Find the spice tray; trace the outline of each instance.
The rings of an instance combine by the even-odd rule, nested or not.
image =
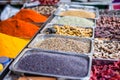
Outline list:
[[[41,30],[41,34],[55,34],[54,30],[53,32],[46,33],[49,31],[47,30],[51,28],[55,29],[53,27],[57,25],[58,26],[63,26],[65,25],[57,24],[48,24]],[[92,31],[92,36],[90,37],[84,37],[86,38],[90,38],[94,39],[94,28],[88,27],[80,27],[81,28],[87,29],[91,29]],[[78,27],[80,26],[69,26],[72,27],[77,27],[80,28]],[[77,37],[79,37],[78,35]]]
[[[120,16],[120,10],[106,10],[103,9],[99,10],[99,15],[103,15],[114,16]]]
[[[53,34],[38,34],[31,42],[28,46],[30,48],[40,48],[36,45],[39,44],[41,44],[41,42],[47,39],[54,38],[60,38],[71,39],[77,41],[81,41],[90,43],[90,50],[87,54],[86,52],[85,55],[92,55],[93,53],[93,40],[89,38],[82,38],[69,36],[65,36]],[[71,53],[70,51],[63,51],[59,50],[58,52],[64,52],[65,53],[66,52],[68,54],[73,54],[73,53],[77,55],[79,55],[79,54],[75,52]],[[47,50],[49,51],[58,51],[56,50]],[[48,49],[44,49],[46,50]]]
[[[95,38],[95,40],[93,40],[97,42],[94,42],[94,43],[95,46],[93,47],[97,49],[94,50],[93,57],[95,59],[108,60],[114,61],[118,61],[120,58],[119,52],[120,42],[118,41],[111,41],[106,39],[105,41],[105,39]],[[113,42],[114,42],[114,43],[113,44]]]
[[[60,15],[61,12],[69,10],[85,10],[90,12],[94,12],[96,16],[95,15],[95,19],[98,19],[99,17],[99,13],[98,8],[97,8],[93,6],[89,6],[75,5],[66,5],[68,4],[64,5],[59,7],[58,8],[54,13],[56,15]]]
[[[58,20],[59,20],[63,17],[65,16],[56,16],[54,17],[53,18],[50,22],[51,23],[56,24]],[[90,27],[96,27],[96,20],[95,19],[85,18],[86,19],[91,21],[95,24],[91,26],[90,24]],[[73,26],[81,26],[81,23],[80,25],[76,24],[70,24]],[[86,27],[86,26],[82,26],[85,27]],[[86,22],[86,24],[87,24],[87,23]],[[87,26],[87,27],[88,27],[89,26]]]
[[[10,67],[10,70],[16,73],[25,74],[40,75],[54,77],[60,78],[73,79],[83,79],[87,77],[90,77],[90,72],[91,68],[92,58],[90,56],[82,55],[75,55],[69,54],[71,55],[61,53],[59,52],[48,51],[37,49],[25,49],[14,61]],[[75,62],[75,65],[79,65],[78,64],[81,64],[78,66],[82,65],[81,66],[81,69],[78,67],[78,72],[79,70],[80,69],[82,72],[83,68],[82,67],[85,67],[84,70],[85,69],[89,69],[88,70],[84,72],[87,72],[87,74],[80,76],[75,76],[65,75],[67,76],[60,74],[59,73],[60,73],[58,69],[57,68],[58,72],[58,73],[54,74],[53,73],[55,72],[50,73],[52,74],[46,73],[44,71],[42,72],[30,71],[23,69],[20,68],[20,64],[23,64],[21,63],[22,59],[23,61],[24,62],[23,58],[24,59],[28,58],[31,54],[32,58],[33,58],[33,54],[34,55],[40,55],[42,54],[43,56],[47,55],[48,56],[49,54],[49,58],[50,56],[52,57],[53,55],[55,59],[56,58],[57,59],[58,57],[56,57],[56,55],[62,58],[63,57],[64,57],[64,58],[62,59],[66,59],[66,58],[69,59],[73,57],[72,61],[73,60],[77,58],[78,59],[77,63],[78,61],[78,63],[76,64],[76,60],[74,63],[73,61],[73,65]],[[84,66],[86,65],[81,63],[83,62],[81,62],[79,63],[79,57],[80,58],[84,60],[82,61],[86,60],[85,62],[87,67]],[[42,57],[46,59],[44,60],[42,61],[45,61],[48,57],[46,58],[46,57]],[[31,66],[27,66],[23,65],[28,68]],[[27,62],[31,62],[30,64],[32,63],[31,61],[27,61]],[[38,58],[40,59],[42,58],[37,57],[38,60]],[[33,59],[33,63],[34,63],[34,59]],[[38,64],[35,65],[39,65],[40,68],[40,65]],[[71,67],[69,66],[68,66],[69,68]],[[75,70],[72,68],[71,68],[71,69]],[[52,60],[55,61],[56,61],[56,60]],[[66,64],[68,65],[67,62]],[[61,65],[56,65],[59,66]],[[65,56],[66,56],[65,58],[64,56]],[[51,64],[52,66],[52,63]],[[49,67],[49,64],[48,65]],[[34,67],[35,69],[35,66]]]

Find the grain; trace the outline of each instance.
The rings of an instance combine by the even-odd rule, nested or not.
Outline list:
[[[48,38],[42,41],[43,42],[39,41],[34,44],[34,48],[35,47],[43,49],[51,50],[60,51],[69,52],[84,53],[89,53],[90,51],[90,44],[91,46],[90,41],[85,40],[87,41],[78,40],[63,38],[56,37],[58,38],[52,37],[54,38]]]
[[[66,16],[62,17],[54,23],[58,24],[69,25],[78,26],[89,27],[93,27],[95,24],[93,21],[88,19],[76,17],[70,16]]]
[[[92,12],[84,10],[80,9],[82,10],[69,10],[61,12],[60,15],[65,16],[74,16],[86,18],[95,18],[95,16],[96,16],[94,12]]]

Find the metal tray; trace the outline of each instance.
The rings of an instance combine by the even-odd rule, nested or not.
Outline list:
[[[60,78],[73,79],[83,79],[87,77],[90,77],[90,73],[91,67],[92,58],[90,56],[80,55],[74,55],[70,54],[70,55],[57,52],[49,51],[42,50],[38,49],[26,49],[19,55],[20,56],[16,58],[10,67],[10,70],[16,72],[14,73],[27,74],[40,75],[54,77]],[[39,52],[45,52],[47,53],[45,54],[56,54],[60,56],[62,55],[66,55],[68,58],[69,56],[76,57],[82,57],[88,60],[88,72],[86,76],[84,77],[73,77],[69,76],[59,75],[55,74],[57,75],[52,74],[48,74],[36,72],[22,70],[17,67],[18,64],[20,60],[22,60],[24,57],[32,54],[32,52],[38,52],[37,54],[39,54]]]
[[[82,10],[80,9],[85,10],[90,12],[94,12],[96,16],[95,19],[98,19],[99,17],[99,13],[98,8],[97,8],[93,6],[89,6],[77,5],[73,5],[75,4],[71,5],[66,4],[64,5],[63,5],[59,7],[58,8],[54,13],[56,15],[60,15],[61,12],[69,10]]]
[[[64,26],[65,25],[55,24],[48,24],[41,30],[41,34],[46,34],[46,30],[49,28],[51,28],[56,25],[60,26]],[[90,27],[80,27],[80,28],[91,29],[92,29],[92,37],[83,37],[86,38],[90,38],[94,39],[94,31],[95,33],[94,28]],[[79,26],[71,26],[74,27],[78,27],[79,28]],[[54,34],[53,32],[52,34]],[[79,37],[78,35],[77,37]],[[64,35],[63,34],[63,36],[64,36]]]
[[[53,19],[49,22],[55,24],[57,24],[55,23],[63,17],[64,16],[57,16],[53,17]],[[82,26],[85,27],[96,27],[96,20],[95,19],[85,18],[91,21],[93,21],[94,25],[92,26]],[[78,25],[74,24],[71,26],[80,26],[82,25]],[[86,22],[86,24],[87,24],[87,23]]]
[[[99,15],[103,15],[110,16],[115,16],[118,17],[116,16],[120,17],[120,10],[108,10],[100,9],[99,11]]]
[[[38,34],[31,42],[28,46],[30,48],[36,48],[40,49],[41,48],[34,46],[39,42],[40,43],[41,42],[45,40],[45,39],[57,37],[59,38],[63,38],[72,39],[78,41],[84,41],[85,42],[90,41],[90,52],[88,53],[83,53],[86,55],[93,55],[93,40],[89,38],[82,38],[78,37],[66,36],[59,35],[53,34]],[[66,53],[69,54],[73,54],[73,53],[77,55],[81,54],[80,53],[72,52],[72,53],[68,51]],[[64,52],[65,53],[65,51],[60,51],[62,50],[56,52]],[[54,50],[47,50],[49,51],[56,51]],[[44,49],[46,50],[48,49]]]

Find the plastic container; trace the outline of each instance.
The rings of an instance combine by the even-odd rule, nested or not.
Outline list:
[[[6,57],[0,57],[0,63],[4,65],[4,66],[8,64],[10,61],[10,59]]]

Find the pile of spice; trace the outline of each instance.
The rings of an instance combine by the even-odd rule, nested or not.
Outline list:
[[[113,28],[118,27],[120,26],[120,17],[112,16],[100,16],[100,17],[97,21],[96,26],[99,27],[115,27]]]
[[[9,36],[5,34],[0,33],[0,47],[1,45],[0,52],[0,56],[5,56],[11,58],[15,58],[18,54],[24,47],[26,45],[28,45],[26,44],[30,41],[29,40],[21,39],[16,37],[10,36]],[[6,32],[7,32],[7,31],[6,30]]]
[[[0,32],[8,35],[15,36],[13,37],[25,38],[29,39],[33,37],[34,34],[35,36],[35,33],[39,30],[39,26],[38,28],[37,26],[32,24],[28,22],[23,21],[19,19],[10,19],[0,22]]]
[[[27,22],[31,22],[42,23],[46,21],[48,19],[46,17],[40,14],[33,10],[29,9],[22,9],[12,18],[16,19],[20,19]]]
[[[92,37],[92,34],[93,32],[91,28],[80,27],[70,26],[63,26],[55,25],[51,28],[47,28],[46,33],[52,34],[50,33],[54,34],[55,33],[56,34],[68,36],[73,36],[86,37]]]
[[[109,38],[109,40],[116,41],[120,41],[120,35],[119,37],[120,33],[120,27],[96,27],[95,30],[95,37],[98,38]]]
[[[45,6],[41,5],[43,6],[38,6],[30,8],[29,9],[35,10],[37,12],[46,16],[50,16],[56,9],[56,7],[54,6],[46,6],[48,5]]]
[[[94,46],[94,52],[93,57],[96,58],[109,59],[120,59],[120,42],[111,41],[113,42],[109,41],[105,41],[97,39],[95,39]]]
[[[63,17],[62,17],[55,22],[57,24],[69,25],[78,26],[89,27],[93,27],[95,24],[93,21],[88,19],[76,17],[70,16],[65,16]]]
[[[70,10],[64,11],[59,14],[62,16],[74,16],[86,18],[93,18],[93,20],[96,16],[97,15],[93,12],[87,11],[88,10],[84,10],[80,9],[82,10]]]
[[[31,23],[32,22],[44,22],[48,19],[46,17],[32,10],[28,9],[21,9],[15,16],[4,21],[1,21],[0,24],[0,46],[1,44],[0,52],[0,56],[6,56],[10,58],[15,58],[19,53],[29,41],[29,39],[31,39],[39,29],[39,27]]]
[[[60,51],[69,52],[84,53],[89,53],[91,49],[91,41],[87,39],[83,40],[76,40],[67,38],[53,37],[52,38],[48,38],[42,41],[39,40],[35,43],[34,44],[32,47],[34,48],[34,47],[43,49],[47,50],[45,49],[50,50]]]
[[[33,51],[29,51],[25,54],[29,53],[27,54],[31,54],[29,55],[24,55],[24,57],[20,59],[16,67],[17,69],[31,72],[40,73],[45,75],[46,74],[55,75],[53,76],[57,75],[61,76],[74,77],[84,77],[86,76],[88,72],[89,62],[88,57],[83,57],[70,55],[56,54],[45,52],[37,51],[31,50]]]
[[[91,75],[91,79],[89,80],[119,80],[120,78],[120,61],[115,62],[114,60],[114,62],[112,61],[98,60],[93,60],[92,70]]]

